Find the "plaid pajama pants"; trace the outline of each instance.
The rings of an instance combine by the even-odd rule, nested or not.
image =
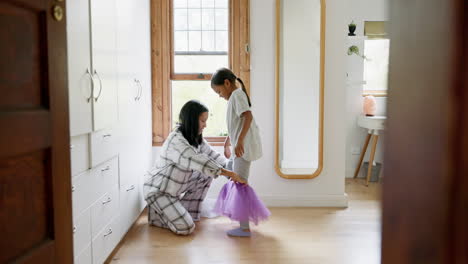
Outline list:
[[[163,193],[159,193],[147,198],[148,206],[148,222],[155,226],[166,228],[179,235],[189,235],[194,231],[195,227],[194,220],[197,221],[200,219],[200,204],[205,198],[213,178],[196,171],[194,171],[187,184],[185,190],[182,191],[182,197],[176,197]]]

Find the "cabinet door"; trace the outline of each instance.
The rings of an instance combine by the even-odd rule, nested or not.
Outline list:
[[[136,19],[135,24],[140,25],[133,30],[135,35],[133,45],[135,64],[135,70],[136,78],[140,87],[140,93],[138,103],[137,113],[136,138],[138,139],[135,143],[139,157],[137,161],[139,170],[138,171],[140,186],[143,186],[146,175],[152,164],[152,106],[151,95],[152,91],[151,74],[151,59],[150,6],[150,0],[139,1],[135,7],[135,13],[139,14]],[[144,200],[142,191],[140,191],[139,206],[141,211],[147,205]]]
[[[140,26],[136,23],[138,15],[135,8],[139,1],[117,0],[117,24],[118,28],[117,41],[118,60],[117,67],[118,71],[119,131],[120,135],[119,148],[119,161],[120,177],[121,187],[123,182],[132,181],[133,178],[137,178],[140,170],[139,159],[140,153],[138,153],[137,143],[139,140],[137,133],[138,129],[137,125],[139,116],[137,110],[139,102],[138,97],[140,93],[140,87],[136,79],[135,70],[137,66],[135,55],[136,51],[132,43],[136,41],[134,31]]]
[[[90,62],[90,40],[89,17],[89,8],[88,1],[70,1],[67,5],[66,13],[67,15],[67,38],[68,60],[68,78],[69,100],[70,134],[72,136],[88,133],[92,131],[92,103],[91,99],[92,93],[92,86]]]
[[[140,203],[140,195],[139,195],[141,187],[138,183],[127,183],[129,184],[122,185],[120,191],[120,211],[121,213],[120,218],[121,230],[124,234],[128,232],[131,227],[137,219],[141,212]]]
[[[118,117],[117,100],[117,67],[116,32],[117,28],[116,21],[116,6],[114,0],[90,0],[91,6],[90,12],[91,16],[92,69],[92,73],[94,81],[93,102],[93,122],[95,131],[108,127],[117,122]]]
[[[151,76],[151,60],[150,15],[150,4],[148,0],[144,0],[142,1],[138,1],[135,8],[135,11],[138,15],[136,19],[136,24],[140,26],[135,28],[134,33],[135,35],[133,45],[135,52],[135,60],[136,78],[140,87],[140,92],[137,111],[137,128],[136,132],[138,136],[137,147],[140,154],[139,163],[142,170],[138,173],[142,179],[143,175],[150,169],[152,154],[152,119],[151,96],[152,89]]]

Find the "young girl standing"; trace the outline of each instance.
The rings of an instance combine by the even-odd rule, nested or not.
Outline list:
[[[221,97],[228,101],[227,116],[228,136],[224,145],[225,151],[225,156],[230,159],[226,167],[232,170],[246,181],[248,181],[251,162],[259,159],[262,155],[262,148],[258,128],[251,112],[251,103],[243,82],[230,70],[225,68],[221,68],[212,76],[211,83],[212,89]],[[225,184],[220,193],[215,207],[215,211],[232,219],[240,222],[240,227],[227,232],[228,235],[246,237],[250,236],[250,231],[249,220],[256,224],[261,220],[267,219],[270,214],[269,210],[265,206],[258,198],[253,189],[248,185],[238,184],[231,181]],[[241,84],[242,89],[237,88],[236,81]],[[230,148],[231,144],[234,148],[234,154]]]

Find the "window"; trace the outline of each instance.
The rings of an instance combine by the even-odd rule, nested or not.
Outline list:
[[[390,41],[387,37],[386,31],[385,29],[386,25],[384,21],[364,21],[364,33],[367,38],[364,42],[364,54],[366,58],[364,61],[364,67],[363,78],[366,82],[363,90],[363,95],[386,96],[387,92],[388,67],[389,63],[389,51]]]
[[[248,50],[249,33],[248,24],[248,14],[249,0],[162,0],[151,2],[152,32],[153,113],[153,145],[161,145],[171,130],[177,124],[179,111],[184,103],[191,99],[198,99],[208,106],[210,113],[207,127],[204,132],[204,137],[215,145],[224,142],[227,131],[225,117],[227,102],[212,91],[210,85],[210,80],[213,72],[220,67],[227,67],[233,70],[235,74],[241,78],[249,90],[249,69],[250,60]]]
[[[200,76],[190,76],[190,74],[196,74],[211,73],[221,67],[229,67],[229,61],[228,53],[229,49],[228,23],[229,19],[228,10],[228,0],[173,0],[173,40],[174,40],[173,66],[171,79],[176,80],[181,79],[182,75],[186,79],[190,79],[203,78]]]
[[[382,95],[386,95],[387,87],[388,72],[389,58],[389,46],[390,42],[389,39],[369,39],[364,41],[364,53],[367,59],[364,62],[364,80],[367,82],[364,86],[364,94]]]

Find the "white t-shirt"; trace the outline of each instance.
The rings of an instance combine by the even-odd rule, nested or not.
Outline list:
[[[243,127],[243,123],[244,119],[241,118],[241,114],[247,111],[251,110],[249,106],[247,96],[240,87],[232,92],[228,102],[227,111],[227,121],[228,131],[231,143],[232,155],[235,156],[235,152],[234,150]],[[259,132],[259,130],[254,118],[253,118],[249,129],[244,139],[244,155],[241,157],[248,161],[253,161],[259,159],[262,155],[262,147]]]

